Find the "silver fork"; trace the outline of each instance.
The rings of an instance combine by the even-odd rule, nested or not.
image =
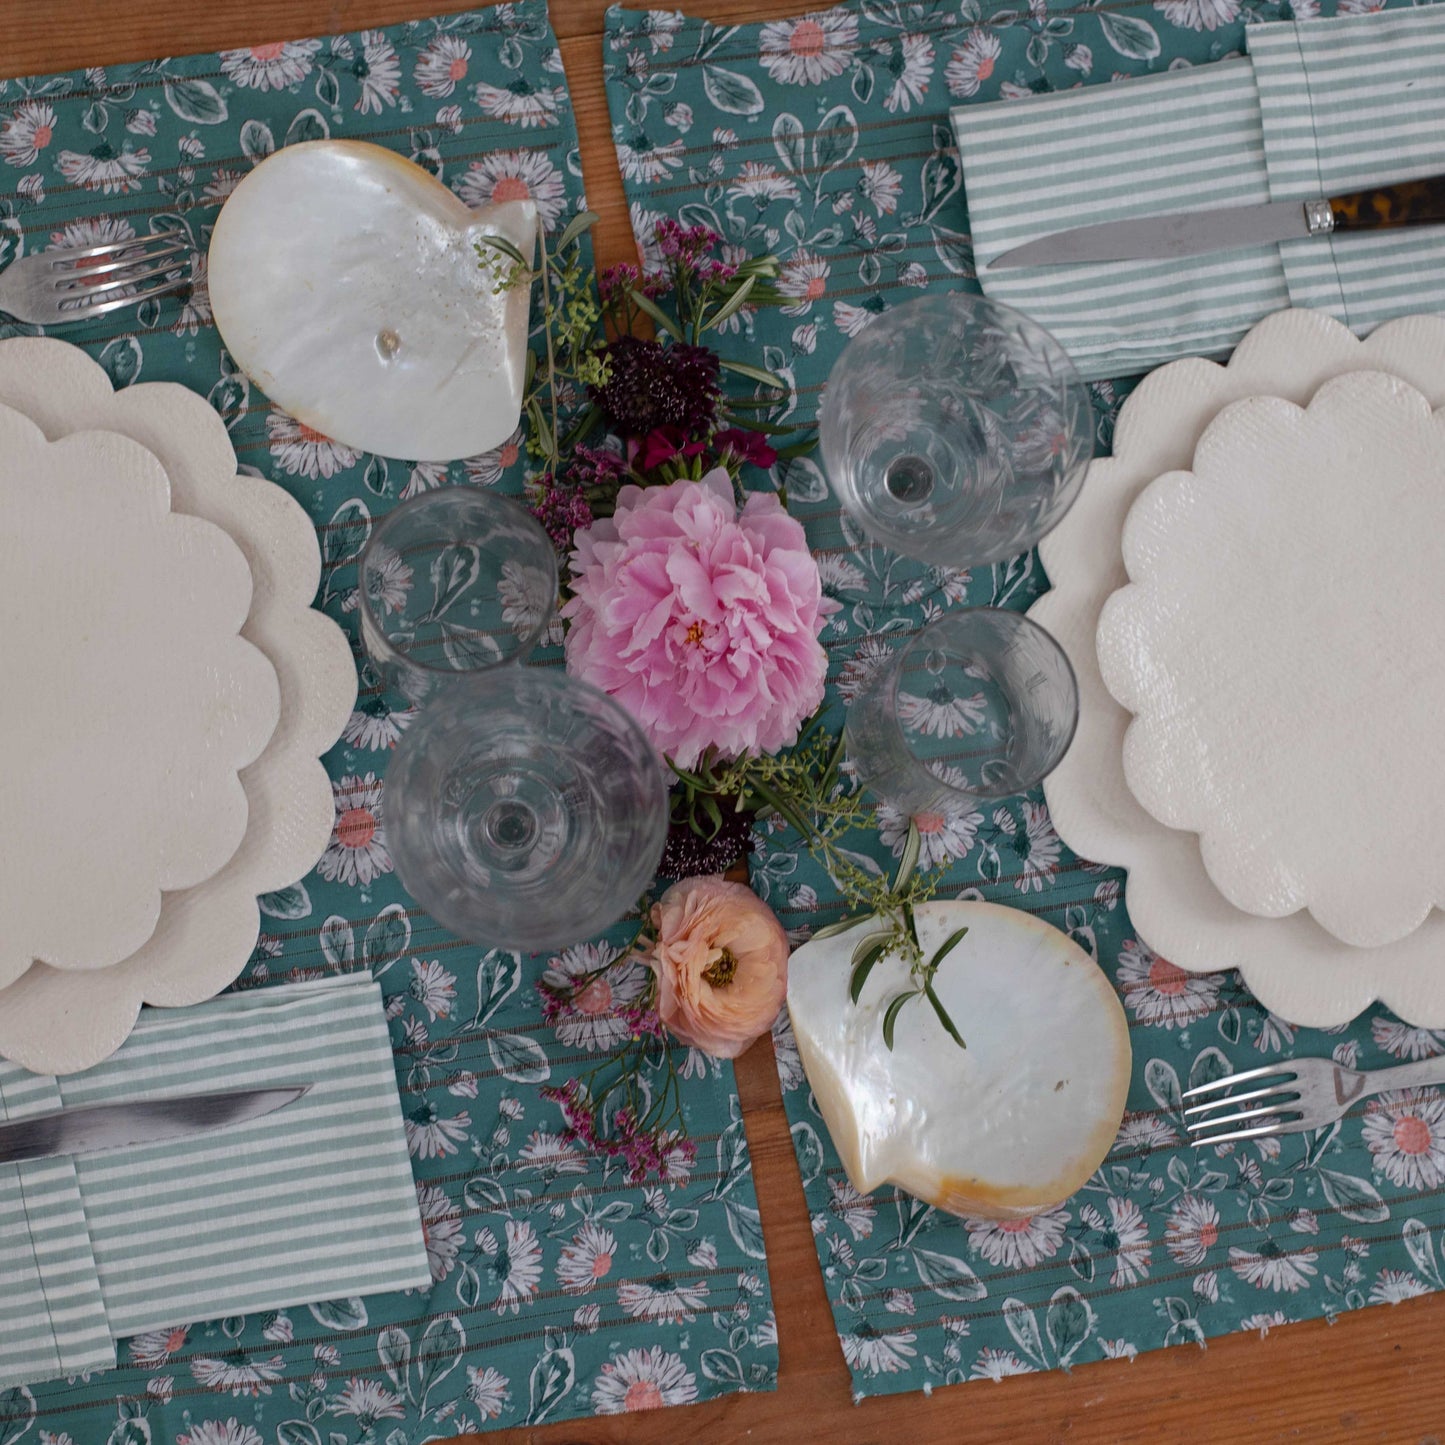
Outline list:
[[[1304,1058],[1236,1073],[1184,1092],[1184,1100],[1199,1100],[1183,1111],[1191,1142],[1197,1145],[1319,1129],[1342,1117],[1356,1100],[1385,1091],[1445,1083],[1445,1056],[1404,1065],[1372,1071],[1350,1069],[1325,1058]],[[1232,1092],[1238,1085],[1261,1085],[1242,1093]],[[1252,1106],[1230,1113],[1215,1112],[1246,1104]]]
[[[21,322],[42,325],[79,321],[177,291],[191,284],[194,256],[191,242],[182,234],[171,232],[79,248],[55,248],[24,256],[0,273],[0,311]]]

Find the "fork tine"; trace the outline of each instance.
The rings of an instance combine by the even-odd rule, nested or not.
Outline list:
[[[139,290],[133,294],[91,304],[84,301],[72,309],[64,312],[56,319],[60,322],[80,321],[127,306],[134,306],[145,300],[172,294],[192,284],[189,277],[181,277],[167,283]]]
[[[86,280],[160,260],[168,256],[184,254],[192,248],[182,240],[180,243],[166,248],[146,248],[137,254],[125,256],[121,259],[90,266],[67,266],[57,262],[51,267],[59,279],[73,278]]]
[[[1199,1147],[1272,1135],[1285,1132],[1285,1124],[1279,1120],[1266,1125],[1220,1134],[1211,1134],[1207,1135],[1191,1132],[1190,1141],[1194,1146]]]
[[[1301,1098],[1299,1090],[1289,1080],[1240,1094],[1230,1094],[1193,1105],[1184,1111],[1185,1118],[1270,1096],[1279,1095],[1292,1100]],[[1200,1119],[1199,1123],[1212,1122]]]
[[[1191,1134],[1215,1128],[1225,1128],[1255,1119],[1270,1117],[1282,1118],[1286,1115],[1302,1117],[1302,1112],[1297,1103],[1278,1102],[1259,1106],[1233,1114],[1195,1121],[1186,1127]]]
[[[1196,1086],[1184,1092],[1183,1098],[1197,1098],[1206,1094],[1215,1093],[1230,1089],[1239,1084],[1274,1076],[1284,1076],[1290,1081],[1297,1077],[1297,1073],[1289,1064],[1281,1063],[1232,1074],[1212,1082]]]
[[[168,260],[150,269],[132,274],[119,275],[107,282],[95,286],[83,285],[61,288],[58,293],[64,300],[78,300],[87,296],[103,297],[124,288],[135,286],[152,279],[165,276],[176,271],[178,267],[176,260]]]
[[[178,239],[185,245],[189,246],[181,232],[162,232],[94,245],[82,248],[58,248],[54,253],[46,252],[41,254],[53,255],[55,265],[61,265],[67,262],[76,262],[88,258],[115,254],[127,250],[150,249],[158,242],[174,243]]]

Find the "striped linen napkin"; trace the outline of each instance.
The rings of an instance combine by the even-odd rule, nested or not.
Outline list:
[[[113,1340],[182,1322],[430,1285],[430,1279],[380,990],[368,977],[343,977],[234,994],[185,1010],[145,1010],[132,1036],[114,1057],[84,1074],[43,1080],[10,1064],[0,1065],[0,1106],[11,1116],[45,1109],[301,1082],[314,1085],[308,1094],[272,1116],[193,1138],[70,1159],[0,1167],[0,1279],[15,1273],[17,1289],[0,1289],[0,1385],[27,1383],[116,1363]]]
[[[1324,309],[1362,333],[1392,316],[1445,308],[1445,250],[1438,231],[1295,242],[1171,261],[988,270],[988,261],[1013,246],[1069,227],[1144,215],[1318,196],[1369,184],[1445,171],[1445,11],[1428,9],[1249,26],[1245,33],[1249,56],[1121,83],[954,110],[979,279],[986,294],[1018,307],[1056,334],[1087,379],[1135,374],[1181,356],[1225,354],[1264,315],[1288,305]]]
[[[1302,199],[1345,192],[1376,184],[1445,173],[1445,13],[1434,8],[1347,17],[1305,24],[1268,24],[1246,31],[1258,89],[1271,194],[1274,199]],[[1360,333],[1401,314],[1445,310],[1445,249],[1439,229],[1287,242],[1279,248],[1292,305],[1324,309]]]
[[[1057,337],[1086,379],[1137,374],[1184,354],[1217,354],[1231,349],[1260,317],[1290,304],[1277,247],[1177,260],[1019,268],[988,272],[989,259],[1028,240],[1080,225],[1183,209],[1246,205],[1270,200],[1259,101],[1251,63],[1237,58],[1191,69],[1035,98],[956,108],[952,116],[960,150],[977,274],[985,294],[1024,311]]]
[[[63,1157],[0,1167],[0,1387],[108,1367],[116,1360],[76,1180],[74,1160]],[[56,1080],[1,1064],[0,1118],[11,1120],[55,1111],[62,1103]]]

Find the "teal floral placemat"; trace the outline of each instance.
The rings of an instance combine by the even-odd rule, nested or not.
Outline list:
[[[390,748],[412,717],[363,673],[360,703],[328,764],[336,797],[336,832],[314,873],[263,902],[263,934],[242,986],[369,968],[384,988],[434,1285],[428,1294],[339,1300],[275,1314],[175,1326],[120,1344],[121,1370],[0,1395],[0,1442],[88,1445],[404,1445],[494,1427],[689,1403],[740,1389],[773,1389],[778,1351],[751,1168],[731,1069],[691,1055],[683,1062],[684,1107],[698,1156],[671,1155],[662,1182],[631,1186],[620,1163],[584,1153],[563,1138],[561,1113],[540,1091],[586,1071],[628,1031],[621,1016],[643,979],[624,970],[547,1024],[536,987],[543,975],[587,972],[615,945],[595,940],[548,960],[484,951],[448,935],[414,906],[395,879],[387,846],[384,772]],[[203,253],[219,206],[249,168],[277,145],[329,135],[373,140],[425,164],[468,203],[531,195],[553,228],[584,206],[575,127],[556,41],[540,0],[389,28],[0,84],[0,263],[54,244],[85,244],[164,229],[184,232]],[[318,522],[325,564],[321,606],[355,633],[355,558],[375,517],[409,494],[455,481],[520,490],[517,438],[491,454],[447,467],[365,455],[315,434],[269,404],[231,365],[214,330],[203,271],[192,291],[58,332],[96,355],[117,385],[177,380],[208,397],[228,424],[241,463],[287,487]],[[32,330],[0,323],[0,336]]]
[[[1084,1189],[1060,1207],[1015,1223],[952,1219],[892,1190],[864,1197],[851,1189],[809,1095],[785,1014],[774,1031],[779,1066],[819,1256],[843,1351],[859,1397],[1080,1364],[1366,1306],[1445,1288],[1440,1231],[1445,1218],[1445,1101],[1436,1090],[1382,1097],[1325,1132],[1197,1152],[1182,1143],[1181,1091],[1196,1082],[1298,1053],[1369,1067],[1445,1052],[1445,1034],[1406,1027],[1379,1009],[1332,1033],[1293,1029],[1261,1009],[1234,975],[1187,976],[1133,935],[1120,872],[1087,863],[1062,846],[1038,792],[994,809],[924,817],[922,866],[943,871],[940,894],[1010,903],[1060,926],[1098,958],[1119,989],[1131,1024],[1136,1064],[1126,1120],[1109,1158]],[[974,290],[964,191],[948,122],[948,107],[1199,64],[1240,52],[1245,22],[1290,18],[1283,4],[1209,0],[1092,6],[867,0],[765,25],[716,26],[672,12],[611,11],[605,48],[614,136],[642,252],[660,215],[708,224],[745,252],[777,251],[788,307],[745,318],[759,362],[791,380],[798,421],[813,417],[823,380],[847,340],[883,310],[934,287]],[[1033,555],[971,573],[908,569],[849,533],[816,466],[805,461],[775,475],[806,522],[830,593],[845,605],[830,624],[830,701],[834,723],[864,676],[941,608],[965,603],[1025,608],[1048,586]],[[795,930],[835,920],[842,908],[833,886],[784,830],[763,830],[752,863],[754,884]],[[885,867],[902,853],[908,821],[884,809],[867,855]],[[1094,385],[1101,451],[1126,385]]]

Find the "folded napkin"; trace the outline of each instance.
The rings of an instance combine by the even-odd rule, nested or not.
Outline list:
[[[1023,242],[1080,225],[1182,209],[1246,205],[1270,200],[1259,102],[1251,63],[1240,58],[1182,71],[1029,99],[958,108],[954,111],[978,278],[986,294],[1025,312],[1058,337],[1086,379],[1139,373],[1184,354],[1217,354],[1231,349],[1260,317],[1290,304],[1277,247],[1175,260],[986,270],[989,259]]]
[[[1445,173],[1445,13],[1434,7],[1305,23],[1252,26],[1246,33],[1258,88],[1271,197],[1282,200],[1336,194],[1383,183]],[[1292,305],[1325,309],[1362,335],[1381,322],[1403,314],[1445,310],[1445,239],[1434,228],[1285,242],[1279,248]]]
[[[979,279],[985,293],[1022,309],[1056,334],[1087,378],[1137,373],[1179,356],[1224,354],[1264,315],[1288,305],[1323,309],[1360,331],[1407,312],[1445,309],[1445,249],[1438,231],[1293,242],[1180,260],[989,270],[989,260],[1015,245],[1071,227],[1136,216],[1318,196],[1369,184],[1445,171],[1445,11],[1426,10],[1249,26],[1245,33],[1250,56],[1099,87],[954,110]]]
[[[0,1063],[0,1109],[9,1117],[63,1107],[310,1081],[312,1091],[276,1114],[208,1134],[104,1154],[0,1168],[0,1334],[0,1387],[116,1364],[115,1339],[194,1320],[430,1285],[430,1280],[380,989],[363,977],[330,979],[229,995],[186,1010],[144,1010],[132,1036],[113,1058],[83,1074],[48,1080]]]
[[[71,1158],[59,1158],[0,1167],[0,1387],[112,1366],[116,1359]],[[53,1111],[62,1106],[57,1081],[0,1064],[5,1083],[0,1088],[0,1118],[12,1120]]]

